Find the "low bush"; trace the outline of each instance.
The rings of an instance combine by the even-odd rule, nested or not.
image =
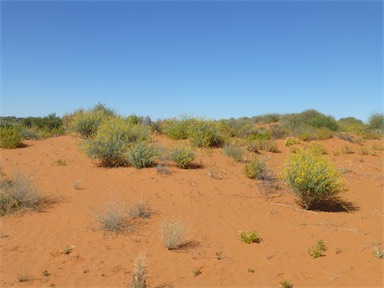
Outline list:
[[[22,139],[27,140],[40,140],[42,138],[36,130],[32,128],[24,128],[20,130],[20,135]]]
[[[22,145],[22,141],[19,130],[18,128],[10,126],[12,127],[4,127],[0,128],[0,148],[6,148],[11,149],[20,147]]]
[[[248,141],[247,146],[247,150],[253,152],[258,153],[259,150],[263,150],[267,152],[271,152],[275,153],[279,152],[277,146],[276,142],[272,140],[257,139],[255,140]]]
[[[380,133],[384,133],[384,113],[375,113],[371,115],[368,121],[368,129]]]
[[[124,118],[116,117],[103,122],[97,130],[97,132],[93,137],[86,140],[84,144],[84,148],[88,156],[100,160],[102,166],[110,167],[117,166],[126,166],[130,163],[136,167],[140,167],[143,163],[147,165],[148,156],[152,150],[143,144],[133,146],[131,150],[129,149],[133,144],[147,140],[150,134],[150,128],[142,125],[130,125]],[[142,164],[140,162],[139,155],[147,155],[147,159],[142,159]]]
[[[188,133],[189,127],[194,120],[195,119],[185,116],[184,116],[180,119],[172,119],[167,121],[163,123],[164,128],[163,129],[164,134],[171,138],[175,140],[186,139],[188,138]]]
[[[147,269],[145,265],[145,258],[142,254],[135,260],[132,273],[132,277],[131,288],[145,288],[149,287],[148,284],[148,273]]]
[[[240,162],[244,160],[243,155],[244,155],[244,151],[240,146],[228,144],[225,144],[224,147],[224,153],[228,156],[232,158],[236,161]]]
[[[301,205],[306,209],[311,209],[315,203],[331,199],[336,196],[339,192],[343,191],[344,187],[341,175],[336,168],[325,155],[316,150],[313,146],[310,146],[305,148],[299,149],[288,158],[285,166],[284,177],[287,184],[291,187],[298,198]]]
[[[162,223],[160,229],[160,236],[163,243],[165,247],[169,250],[175,250],[179,248],[185,244],[185,239],[186,229],[183,223],[175,219],[170,219],[172,220],[167,220]]]
[[[192,148],[188,147],[177,147],[172,150],[169,156],[169,157],[172,161],[176,163],[177,166],[184,169],[189,168],[192,164],[193,160],[194,160],[196,155]]]
[[[123,207],[115,202],[111,201],[106,205],[104,210],[96,213],[95,218],[101,225],[102,230],[110,232],[116,232],[114,233],[120,232],[131,231],[132,227],[129,222],[130,219],[128,210]]]
[[[130,149],[129,150],[128,162],[133,166],[138,169],[150,167],[152,167],[156,165],[156,161],[159,157],[159,150],[154,147],[144,142],[138,142],[138,143],[131,145]]]
[[[0,214],[1,216],[5,215],[21,210],[29,208],[36,210],[40,210],[44,202],[44,198],[40,196],[37,189],[28,178],[20,174],[16,174],[12,180],[1,180],[0,185]]]
[[[201,147],[220,147],[223,143],[223,138],[220,131],[218,123],[210,120],[200,119],[196,119],[189,125],[188,134],[188,138],[194,146]]]
[[[308,251],[309,254],[314,258],[318,258],[324,256],[324,254],[323,254],[327,249],[325,244],[323,240],[319,240],[314,247],[310,248]]]
[[[261,180],[264,178],[266,171],[266,164],[264,160],[255,159],[250,162],[244,165],[244,172],[245,174],[248,178],[253,179]]]

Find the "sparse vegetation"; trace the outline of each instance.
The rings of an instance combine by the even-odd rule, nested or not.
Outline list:
[[[318,258],[324,256],[324,253],[327,249],[325,244],[323,240],[319,240],[314,247],[310,248],[308,251],[309,255],[313,257],[314,258]]]
[[[371,115],[368,121],[368,129],[382,134],[384,133],[384,113],[375,113]]]
[[[27,209],[41,210],[42,207],[46,199],[44,197],[40,196],[37,189],[28,178],[20,174],[16,174],[12,180],[1,180],[0,185],[0,215],[3,216],[20,210]]]
[[[176,250],[185,244],[185,239],[186,229],[183,223],[178,220],[174,219],[170,219],[172,220],[167,220],[162,222],[160,229],[160,236],[163,243],[165,247],[169,250]]]
[[[224,153],[228,156],[234,159],[236,161],[241,162],[245,159],[243,157],[244,153],[243,149],[240,146],[228,144],[225,144],[224,147]]]
[[[312,145],[305,148],[297,150],[296,153],[291,154],[287,161],[285,167],[285,181],[293,190],[302,206],[306,209],[311,209],[316,203],[334,198],[338,193],[344,190],[344,187],[341,175],[336,168],[327,157],[314,149]]]
[[[65,159],[60,159],[62,158],[58,159],[52,162],[54,163],[51,163],[55,166],[66,166],[67,164]]]
[[[244,172],[247,177],[253,179],[261,180],[264,178],[266,170],[266,165],[265,160],[260,160],[255,158],[244,166]]]
[[[262,240],[261,239],[258,235],[256,231],[249,232],[245,232],[241,231],[239,233],[240,239],[244,242],[248,244],[254,243],[258,243]]]
[[[374,249],[374,254],[376,258],[380,259],[384,259],[384,253],[380,248],[379,246],[375,246]]]
[[[193,276],[196,277],[200,275],[201,273],[202,275],[201,267],[198,267],[194,269],[193,269],[192,273],[193,271]]]
[[[150,207],[148,203],[148,201],[141,200],[139,201],[138,201],[130,208],[129,213],[130,217],[134,219],[139,217],[140,218],[145,219],[150,217],[152,213],[152,209]]]
[[[289,281],[285,280],[281,280],[280,282],[281,288],[293,288],[293,284]]]
[[[130,231],[132,228],[129,222],[129,211],[122,206],[117,204],[116,202],[111,201],[105,207],[104,211],[98,212],[95,216],[97,221],[101,224],[101,228],[105,231],[113,232],[117,233],[118,232],[123,232]]]
[[[73,247],[66,246],[63,250],[63,254],[66,255],[70,255],[68,254],[72,253],[73,249]]]
[[[188,131],[188,138],[194,146],[201,147],[220,147],[223,143],[223,139],[219,127],[218,123],[211,120],[199,119],[195,119],[190,125]]]
[[[143,255],[139,255],[141,256],[138,256],[134,263],[133,267],[132,276],[131,288],[144,288],[148,287],[148,273],[147,269],[145,265],[145,258]]]

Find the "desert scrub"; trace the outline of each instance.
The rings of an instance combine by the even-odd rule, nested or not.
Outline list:
[[[145,265],[145,256],[143,255],[139,255],[141,256],[138,256],[134,263],[133,267],[132,276],[131,288],[144,288],[148,287],[148,273],[147,269]]]
[[[247,147],[247,149],[248,151],[258,153],[259,150],[263,150],[267,152],[271,152],[276,153],[278,152],[277,144],[273,140],[261,139],[256,139],[254,140],[248,140]]]
[[[196,119],[191,122],[188,128],[188,138],[194,146],[201,147],[220,147],[223,143],[223,138],[220,131],[218,123],[211,120],[200,119]]]
[[[19,130],[15,127],[11,126],[9,127],[1,127],[0,130],[0,148],[11,148],[9,149],[21,147],[20,146],[22,145],[22,141]]]
[[[258,235],[256,231],[249,232],[245,232],[241,231],[239,233],[240,239],[244,242],[248,244],[254,243],[258,243],[262,240],[261,239]]]
[[[129,222],[130,218],[128,209],[120,205],[115,202],[111,201],[106,205],[104,210],[96,213],[95,216],[96,219],[101,225],[102,230],[110,232],[116,232],[114,233],[121,232],[130,231],[132,227]]]
[[[314,258],[318,258],[324,256],[324,254],[323,254],[327,249],[325,244],[323,240],[319,240],[314,247],[310,248],[308,251],[309,254]]]
[[[254,179],[261,180],[264,178],[266,170],[266,164],[264,160],[260,160],[255,158],[255,159],[248,163],[244,165],[244,172],[247,177],[251,179]]]
[[[182,246],[186,243],[185,240],[186,229],[184,224],[178,220],[174,219],[170,219],[172,220],[166,220],[162,222],[160,229],[160,236],[161,240],[166,248],[169,250],[176,250]]]
[[[240,162],[243,161],[244,150],[239,146],[230,144],[225,144],[223,149],[225,154],[230,157],[236,161]]]
[[[189,168],[192,164],[193,160],[194,160],[196,155],[192,148],[190,147],[184,146],[186,147],[177,147],[172,150],[169,156],[170,159],[179,167],[184,169]]]
[[[144,142],[140,142],[131,146],[129,150],[128,162],[133,166],[138,169],[149,167],[152,167],[156,165],[156,161],[159,157],[159,150],[152,146]]]
[[[100,160],[102,166],[110,167],[117,166],[128,166],[128,152],[131,145],[148,139],[150,134],[150,128],[142,125],[131,125],[124,119],[120,117],[115,117],[103,122],[98,129],[94,137],[86,139],[84,146],[87,156]]]
[[[164,134],[171,138],[175,140],[186,139],[188,138],[188,133],[189,127],[194,120],[194,119],[187,116],[182,116],[181,119],[172,119],[167,121],[163,124],[164,126],[163,130]]]
[[[290,145],[300,144],[300,140],[299,139],[287,137],[284,142],[284,145],[287,147],[292,146]]]
[[[40,210],[44,202],[44,198],[38,194],[37,188],[34,186],[28,178],[20,174],[16,174],[12,180],[1,180],[0,185],[0,215],[3,216],[15,212],[19,210],[30,208],[31,209]]]
[[[316,203],[334,198],[338,193],[344,190],[344,187],[341,175],[336,168],[326,156],[320,153],[312,146],[310,146],[305,148],[299,149],[294,153],[290,155],[285,165],[284,176],[285,181],[293,190],[302,206],[306,209],[311,209]]]

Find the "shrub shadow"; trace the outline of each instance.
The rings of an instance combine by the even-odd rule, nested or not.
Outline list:
[[[350,213],[351,212],[355,212],[359,210],[359,207],[352,202],[339,198],[331,198],[331,199],[320,201],[314,203],[310,210],[316,211],[331,212],[346,212]]]

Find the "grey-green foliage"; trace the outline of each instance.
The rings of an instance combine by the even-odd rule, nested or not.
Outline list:
[[[160,154],[158,149],[144,142],[139,142],[135,144],[130,147],[129,151],[128,162],[133,166],[139,169],[148,167],[152,167],[156,165],[156,161],[159,157]]]

